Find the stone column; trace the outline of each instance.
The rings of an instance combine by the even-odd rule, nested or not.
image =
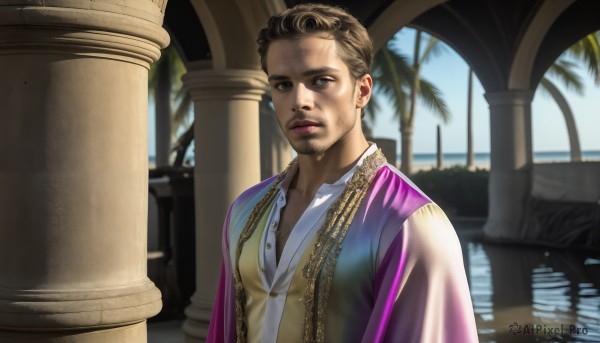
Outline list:
[[[184,86],[190,90],[195,103],[195,169],[194,173],[196,217],[196,292],[191,299],[191,304],[186,310],[187,319],[184,324],[186,342],[203,342],[206,336],[216,290],[221,261],[221,236],[224,219],[227,209],[235,198],[242,192],[260,181],[259,116],[259,102],[267,86],[265,73],[258,70],[211,70],[190,71],[183,78]]]
[[[513,90],[486,94],[485,96],[490,106],[491,152],[491,165],[489,187],[489,209],[488,218],[484,228],[485,235],[492,238],[500,238],[517,239],[523,237],[522,224],[524,217],[524,211],[531,186],[532,147],[531,130],[531,102],[534,92],[526,91]]]
[[[146,319],[158,313],[161,307],[160,293],[146,275],[148,170],[147,157],[147,76],[149,65],[159,57],[160,49],[168,44],[168,36],[161,26],[166,1],[116,1],[62,0],[47,1],[11,0],[0,6],[0,342],[139,343],[146,342]]]

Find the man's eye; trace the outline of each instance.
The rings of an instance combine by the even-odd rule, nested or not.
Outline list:
[[[291,88],[291,82],[284,81],[284,82],[275,83],[274,88],[281,91],[283,90],[287,90],[287,89]]]
[[[317,85],[323,86],[328,84],[334,81],[334,80],[328,77],[320,77],[315,79],[314,84]]]

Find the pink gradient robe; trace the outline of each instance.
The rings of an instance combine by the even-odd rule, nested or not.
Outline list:
[[[478,341],[472,304],[463,263],[461,248],[455,231],[442,210],[426,196],[393,166],[386,164],[379,170],[354,219],[342,244],[342,250],[338,259],[329,296],[326,319],[326,342],[350,343],[355,342],[375,343],[382,342],[421,342],[425,343],[446,342],[468,343]],[[231,206],[226,217],[223,234],[223,262],[207,342],[236,342],[235,295],[232,270],[237,240],[252,209],[276,180],[273,176],[243,193]],[[277,333],[277,342],[302,342],[297,332],[283,332]],[[294,323],[287,323],[286,327],[303,327],[303,316],[289,316]],[[263,323],[249,323],[254,326]]]

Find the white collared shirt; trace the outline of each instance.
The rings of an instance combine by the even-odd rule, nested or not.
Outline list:
[[[264,287],[270,295],[267,300],[262,338],[263,343],[276,343],[279,325],[283,314],[287,291],[300,260],[312,239],[323,223],[326,213],[331,204],[340,196],[358,166],[362,164],[365,158],[377,150],[376,144],[371,143],[369,147],[363,154],[354,166],[333,184],[322,183],[311,202],[296,223],[287,240],[278,265],[276,261],[276,232],[280,219],[281,210],[286,206],[286,193],[291,182],[297,171],[297,163],[294,168],[289,170],[288,174],[280,186],[276,201],[269,216],[259,247],[259,261],[262,272],[261,277]]]

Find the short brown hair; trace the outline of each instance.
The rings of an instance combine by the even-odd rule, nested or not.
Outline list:
[[[373,55],[372,42],[364,26],[354,17],[342,8],[319,4],[300,4],[270,18],[266,27],[260,30],[257,42],[259,46],[258,50],[261,62],[261,67],[267,74],[266,55],[271,42],[278,39],[291,38],[297,38],[322,33],[331,35],[340,49],[340,57],[346,64],[352,76],[356,80],[370,72]]]

